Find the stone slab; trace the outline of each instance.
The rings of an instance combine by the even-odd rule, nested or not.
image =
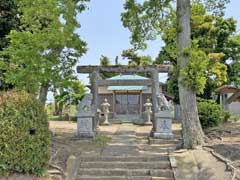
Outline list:
[[[169,139],[174,137],[174,135],[172,133],[172,121],[171,117],[172,119],[171,112],[169,111],[162,111],[160,112],[155,114],[156,122],[156,130],[157,131],[153,132],[153,136],[154,138],[158,138]]]
[[[82,138],[90,138],[94,137],[95,134],[93,130],[93,118],[91,117],[78,117],[77,124],[77,137]]]

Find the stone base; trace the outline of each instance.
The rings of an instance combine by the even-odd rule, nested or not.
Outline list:
[[[152,126],[152,122],[146,122],[142,125]]]
[[[170,139],[174,138],[174,135],[171,133],[163,133],[153,132],[152,135],[153,138],[160,139]]]
[[[109,126],[111,124],[109,122],[105,123],[107,122],[104,122],[100,125],[103,126]]]
[[[77,134],[77,138],[83,139],[90,138],[94,138],[95,137],[95,133],[93,132],[91,133],[79,133]]]

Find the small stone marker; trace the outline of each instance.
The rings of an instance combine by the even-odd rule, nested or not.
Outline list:
[[[80,138],[90,138],[94,137],[95,134],[93,128],[94,130],[93,125],[94,113],[92,113],[92,96],[91,94],[87,94],[79,104],[77,108],[78,109],[77,120],[77,136]]]
[[[77,123],[77,136],[80,137],[86,138],[93,137],[94,137],[93,126],[93,118],[91,113],[87,113],[85,114],[81,114],[81,117],[78,118]]]
[[[153,137],[156,138],[161,138],[166,139],[173,138],[172,129],[172,118],[171,111],[167,110],[163,111],[161,111],[157,113],[155,113],[156,121],[156,132],[153,133]]]
[[[79,166],[79,162],[80,162],[75,156],[71,155],[71,157],[70,155],[67,161],[67,169],[66,176],[66,180],[75,180],[77,175],[77,173]]]

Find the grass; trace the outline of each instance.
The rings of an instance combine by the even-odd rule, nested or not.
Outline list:
[[[76,105],[71,105],[70,109],[70,113],[68,113],[64,112],[64,108],[63,110],[63,114],[62,116],[56,115],[54,115],[54,109],[53,104],[49,104],[45,107],[48,117],[49,120],[54,120],[58,121],[61,120],[65,120],[69,121],[67,120],[75,121],[76,119],[76,114],[77,112]],[[70,120],[69,117],[65,114],[69,114],[70,116]]]
[[[240,115],[231,115],[230,120],[230,121],[235,122],[239,122],[240,120]]]
[[[111,138],[103,135],[97,135],[94,140],[94,143],[98,146],[103,147],[107,145],[107,142],[108,144],[111,140]]]

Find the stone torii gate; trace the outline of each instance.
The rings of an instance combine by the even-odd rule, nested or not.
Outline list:
[[[155,131],[156,133],[156,114],[158,111],[158,107],[157,96],[159,92],[159,73],[166,73],[170,71],[171,71],[172,67],[171,65],[163,65],[141,66],[135,66],[119,65],[115,65],[113,66],[78,66],[77,68],[77,72],[80,73],[90,74],[92,78],[92,84],[91,89],[93,96],[92,102],[93,108],[94,119],[93,124],[93,128],[95,131],[97,124],[98,119],[97,116],[97,107],[99,103],[98,92],[98,86],[100,85],[123,86],[133,85],[137,86],[140,85],[144,85],[151,86],[152,88],[152,121],[153,127],[151,133],[152,137]],[[135,73],[140,73],[142,72],[151,74],[151,79],[149,80],[133,80],[135,81],[129,80],[100,80],[99,78],[99,74],[104,72],[107,73],[123,73],[121,74],[128,73],[132,74]]]

